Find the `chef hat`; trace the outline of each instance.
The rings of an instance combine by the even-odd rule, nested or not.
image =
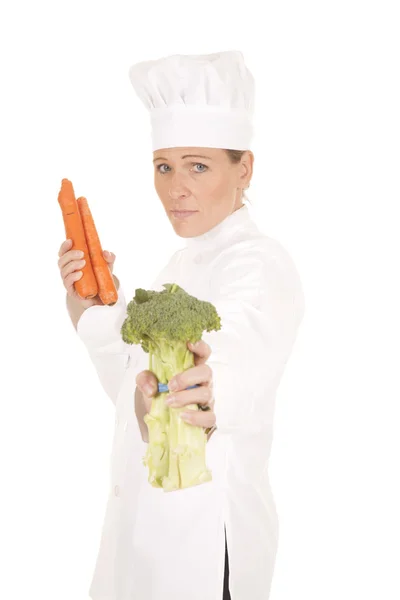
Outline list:
[[[244,63],[244,59],[241,51],[225,51],[217,53],[200,55],[173,55],[132,65],[129,70],[129,78],[137,94],[150,112],[153,151],[160,148],[193,146],[245,150],[249,149],[253,134],[252,117],[254,110],[254,78]]]

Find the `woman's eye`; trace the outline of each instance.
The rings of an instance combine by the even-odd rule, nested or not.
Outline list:
[[[204,167],[204,169],[199,170],[201,171],[196,171],[197,173],[201,173],[208,169],[209,168],[205,165],[201,163],[192,163],[193,166],[197,166]],[[159,171],[161,174],[165,174],[166,172],[165,170],[161,170],[162,167],[166,167],[170,168],[164,163],[157,166],[158,173]]]
[[[205,169],[206,171],[208,167],[205,165],[201,163],[193,163],[194,166],[198,166],[205,167]],[[200,171],[196,171],[199,172],[204,172],[204,170]]]
[[[168,165],[162,164],[161,164],[157,166],[157,170],[162,174],[166,173],[164,172],[166,171],[161,171],[161,169],[160,171],[161,167],[166,166]]]

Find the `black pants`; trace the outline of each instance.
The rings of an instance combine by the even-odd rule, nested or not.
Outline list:
[[[225,565],[224,578],[223,599],[221,600],[231,600],[231,598],[229,588],[229,569],[228,552],[226,536],[226,530],[225,532]]]

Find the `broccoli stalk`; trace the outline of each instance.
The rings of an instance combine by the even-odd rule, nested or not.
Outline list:
[[[164,284],[161,292],[150,290],[136,289],[134,298],[127,306],[127,316],[121,328],[121,334],[124,341],[131,344],[140,344],[145,352],[149,353],[149,368],[156,376],[160,383],[168,383],[173,376],[195,366],[194,355],[187,347],[188,340],[194,343],[201,339],[203,331],[221,330],[221,320],[215,308],[211,303],[200,300],[188,294],[178,284]],[[212,480],[211,472],[206,466],[205,454],[206,448],[206,436],[203,428],[186,423],[178,417],[184,409],[199,410],[197,403],[188,405],[183,408],[170,408],[165,403],[166,391],[155,395],[152,400],[151,410],[144,418],[149,430],[149,444],[143,462],[149,469],[149,481],[151,485],[169,491],[190,487]]]

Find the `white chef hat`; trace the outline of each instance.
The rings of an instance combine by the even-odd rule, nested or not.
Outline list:
[[[133,64],[129,70],[129,78],[137,94],[150,112],[152,132],[152,151],[160,148],[194,146],[243,150],[248,150],[253,136],[252,118],[254,110],[254,78],[244,63],[244,59],[241,51],[225,51],[217,53],[200,55],[174,55]]]

